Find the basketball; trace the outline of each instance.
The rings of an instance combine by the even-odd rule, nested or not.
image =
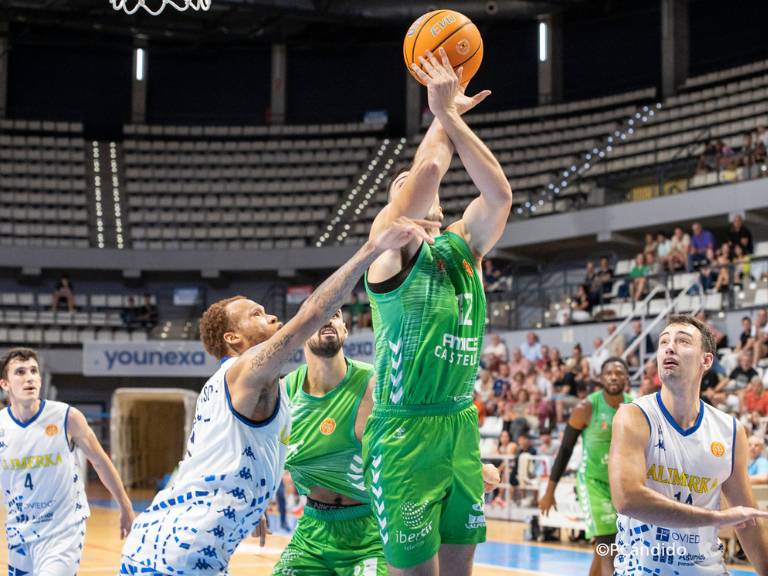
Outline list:
[[[423,84],[410,67],[412,63],[419,64],[418,58],[430,50],[434,55],[440,47],[444,48],[455,71],[463,65],[462,83],[468,82],[476,73],[480,66],[483,56],[483,42],[479,31],[473,22],[461,13],[451,10],[436,10],[424,14],[411,24],[406,34],[403,45],[403,53],[406,66],[410,74],[418,81]]]

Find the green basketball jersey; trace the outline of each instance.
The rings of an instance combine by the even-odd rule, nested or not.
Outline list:
[[[332,390],[322,397],[315,397],[303,390],[307,372],[307,364],[302,365],[285,377],[286,389],[292,404],[292,427],[286,461],[286,465],[300,494],[308,495],[314,486],[320,486],[363,503],[369,503],[369,496],[364,486],[361,442],[355,437],[355,423],[359,405],[373,372],[373,366],[346,358],[347,372],[343,380]]]
[[[603,391],[599,390],[591,394],[587,398],[592,405],[592,414],[590,422],[582,432],[583,444],[583,455],[580,470],[586,477],[608,482],[608,466],[607,462],[611,439],[612,429],[612,421],[617,411],[605,401]],[[633,402],[633,398],[625,393],[623,403]]]
[[[475,266],[471,249],[463,238],[451,232],[447,232],[436,238],[434,244],[423,243],[413,266],[400,286],[387,293],[373,293],[365,279],[371,307],[376,350],[376,388],[374,400],[377,405],[416,405],[451,403],[471,399],[481,352],[486,316],[486,301],[480,273]]]

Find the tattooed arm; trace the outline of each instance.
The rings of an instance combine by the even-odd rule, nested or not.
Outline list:
[[[268,419],[274,412],[278,395],[277,381],[283,365],[293,353],[339,309],[364,272],[383,251],[390,249],[398,249],[415,239],[434,242],[424,229],[435,224],[424,220],[413,220],[403,217],[395,221],[376,238],[368,241],[339,269],[317,288],[301,307],[296,315],[269,339],[245,352],[226,373],[233,406],[238,413],[257,421]]]

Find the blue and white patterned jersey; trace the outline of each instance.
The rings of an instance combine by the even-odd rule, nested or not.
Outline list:
[[[731,476],[734,458],[736,423],[734,418],[700,401],[698,418],[691,428],[684,430],[679,426],[665,407],[660,392],[637,399],[633,402],[642,409],[650,428],[650,437],[645,452],[647,470],[645,480],[647,487],[667,497],[692,506],[714,510],[720,510],[721,486]],[[718,529],[713,526],[694,528],[670,528],[651,524],[620,514],[617,518],[618,532],[616,538],[618,550],[614,565],[616,574],[620,576],[649,575],[677,576],[728,575],[723,559],[723,546],[718,538]]]
[[[255,423],[234,411],[226,381],[226,372],[236,359],[231,358],[224,361],[218,371],[208,380],[198,397],[194,425],[187,443],[187,451],[172,485],[158,493],[150,506],[136,518],[122,552],[125,564],[141,565],[140,572],[200,576],[226,574],[230,558],[241,541],[252,533],[261,518],[281,479],[290,432],[290,410],[286,393],[281,387],[275,412],[267,421]],[[123,566],[123,573],[134,573]]]
[[[66,427],[70,407],[65,403],[42,400],[38,412],[28,421],[22,423],[14,416],[11,406],[0,411],[0,481],[8,506],[6,524],[9,548],[13,549],[24,544],[30,544],[38,540],[55,536],[86,519],[90,513],[74,452],[70,448]]]

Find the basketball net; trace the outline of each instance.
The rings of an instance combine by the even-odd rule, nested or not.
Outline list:
[[[153,16],[159,15],[167,5],[179,11],[183,11],[190,9],[197,11],[208,11],[211,5],[211,0],[110,0],[112,7],[118,11],[123,10],[129,15],[136,13],[139,9],[143,9]]]

